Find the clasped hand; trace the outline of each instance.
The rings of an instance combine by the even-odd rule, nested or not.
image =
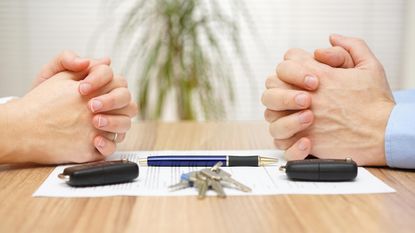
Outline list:
[[[2,157],[2,162],[30,162],[52,164],[75,162],[85,162],[103,159],[115,151],[117,142],[121,142],[125,138],[125,134],[131,126],[131,118],[137,114],[137,106],[131,99],[131,95],[127,88],[127,81],[122,77],[113,74],[109,59],[96,60],[81,58],[69,51],[65,51],[44,67],[35,80],[33,89],[23,97],[6,105],[10,117],[8,121],[11,131],[7,140],[15,145],[9,156]]]
[[[300,49],[291,49],[284,55],[284,61],[278,64],[276,72],[267,78],[266,89],[261,100],[266,107],[265,118],[270,124],[269,129],[277,148],[285,150],[287,160],[303,159],[309,154],[322,158],[342,158],[351,157],[360,165],[385,165],[384,135],[389,116],[395,103],[382,66],[363,40],[337,35],[331,35],[330,40],[333,47],[325,49],[318,49],[312,54]]]

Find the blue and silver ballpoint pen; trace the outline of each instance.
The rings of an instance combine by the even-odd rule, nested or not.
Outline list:
[[[140,165],[147,166],[204,166],[206,167],[213,166],[219,161],[223,163],[223,166],[263,166],[275,164],[277,162],[277,158],[269,157],[265,157],[256,155],[252,156],[246,156],[224,155],[164,155],[160,156],[149,156],[146,158],[139,160]]]

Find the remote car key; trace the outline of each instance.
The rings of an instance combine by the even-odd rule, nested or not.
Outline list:
[[[279,170],[285,171],[289,179],[297,180],[310,181],[344,181],[353,180],[357,176],[358,168],[356,163],[352,159],[348,158],[344,160],[336,159],[308,159],[302,160],[288,161],[285,166],[281,166]]]
[[[66,181],[68,185],[77,187],[90,186],[94,186],[111,184],[128,182],[133,180],[138,177],[139,173],[139,169],[137,164],[133,162],[126,160],[119,160],[115,161],[104,161],[91,163],[69,167],[64,169],[63,173],[59,174],[58,177]]]

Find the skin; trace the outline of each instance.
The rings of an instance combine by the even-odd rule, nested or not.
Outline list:
[[[351,157],[360,165],[374,165],[381,166],[385,165],[384,136],[387,121],[395,103],[382,66],[370,50],[364,41],[354,38],[333,35],[330,39],[333,47],[328,49],[319,49],[315,51],[314,56],[301,49],[291,49],[284,55],[284,61],[278,65],[276,73],[270,76],[266,82],[267,89],[263,95],[262,102],[266,106],[265,117],[270,124],[270,132],[278,149],[286,150],[287,160],[304,159],[309,153],[321,158],[342,158]]]
[[[112,154],[116,148],[116,142],[112,141],[114,133],[118,133],[117,142],[122,141],[131,125],[131,118],[137,114],[137,105],[133,103],[124,78],[113,75],[110,65],[110,60],[106,58],[98,60],[80,58],[75,54],[69,51],[64,51],[49,63],[44,66],[34,82],[33,88],[28,94],[21,98],[4,105],[0,105],[0,128],[2,132],[0,136],[1,142],[0,163],[32,162],[50,164],[73,162],[84,162],[102,159],[106,156]],[[83,84],[87,84],[88,88],[83,88]]]

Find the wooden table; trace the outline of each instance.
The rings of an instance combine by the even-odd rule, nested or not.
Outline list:
[[[194,197],[118,197],[96,198],[32,198],[32,194],[46,178],[54,167],[7,166],[3,165],[0,169],[0,232],[183,232],[396,232],[415,232],[415,172],[380,168],[370,168],[371,172],[398,191],[390,194],[340,195],[286,195],[264,196],[233,196],[221,199],[212,196],[200,201]],[[134,125],[125,142],[119,146],[121,150],[206,149],[267,149],[274,148],[265,123],[258,122],[182,123],[161,123],[151,122]]]

